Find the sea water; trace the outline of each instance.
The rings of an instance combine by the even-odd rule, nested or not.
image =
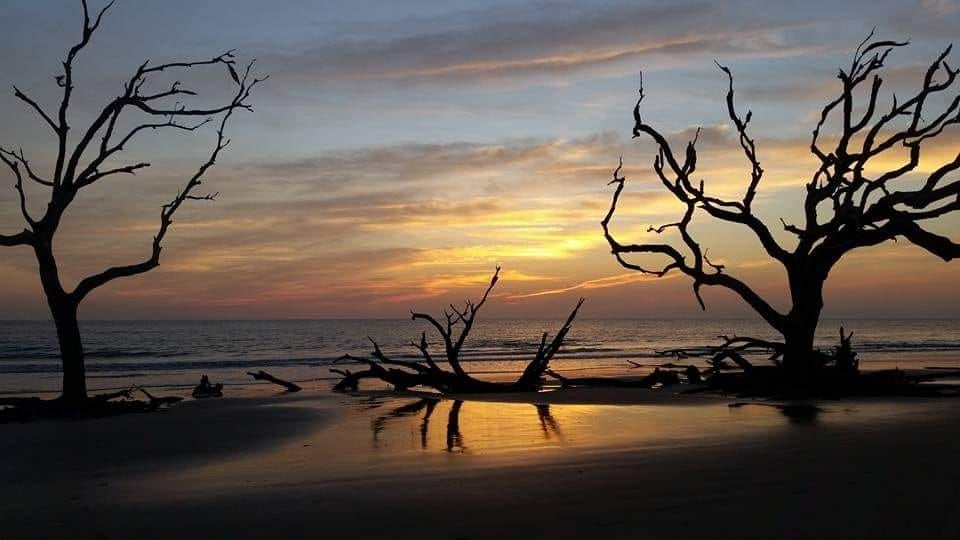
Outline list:
[[[419,353],[410,345],[426,330],[435,356],[442,356],[442,343],[426,324],[407,320],[249,320],[241,321],[82,321],[89,387],[94,391],[135,386],[189,388],[204,374],[229,386],[249,384],[246,372],[264,369],[279,377],[323,388],[338,377],[329,368],[362,369],[356,362],[337,360],[344,355],[367,356],[372,348],[369,338],[375,339],[388,356],[406,360],[417,359]],[[719,335],[737,335],[776,339],[776,335],[759,320],[639,320],[577,320],[552,365],[555,370],[575,376],[617,374],[641,375],[654,364],[674,360],[656,355],[659,350],[717,344]],[[864,368],[921,368],[931,366],[960,367],[960,320],[824,320],[819,327],[816,344],[826,350],[837,345],[840,325],[855,333],[853,342]],[[60,365],[55,330],[50,321],[0,321],[0,394],[32,394],[58,391],[60,383]],[[555,333],[563,322],[558,320],[479,320],[462,351],[466,369],[482,378],[506,380],[516,375],[535,354],[543,332]]]

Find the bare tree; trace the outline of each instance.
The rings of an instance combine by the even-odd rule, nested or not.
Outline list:
[[[450,304],[450,310],[445,310],[443,322],[426,313],[411,312],[412,319],[426,321],[442,339],[444,359],[451,370],[442,369],[430,351],[426,333],[422,333],[419,343],[410,343],[422,355],[423,362],[391,359],[384,354],[375,340],[370,339],[374,347],[372,358],[347,357],[367,364],[369,369],[358,372],[343,370],[331,370],[345,377],[333,388],[338,391],[356,390],[361,379],[372,378],[379,379],[392,385],[399,391],[418,386],[428,386],[446,393],[470,393],[524,391],[536,391],[542,386],[544,373],[549,369],[549,363],[561,347],[584,300],[581,298],[552,340],[547,333],[543,333],[534,359],[530,361],[519,378],[511,383],[498,383],[476,379],[466,371],[461,362],[461,355],[464,344],[472,329],[478,312],[499,280],[500,267],[497,267],[486,290],[478,302],[467,300],[462,308]]]
[[[74,65],[78,56],[88,44],[112,2],[91,17],[86,1],[82,0],[83,22],[81,38],[68,52],[56,82],[63,92],[56,113],[51,114],[39,103],[14,86],[14,96],[33,110],[52,131],[57,141],[53,171],[48,175],[34,169],[22,149],[0,148],[0,158],[13,174],[21,212],[26,224],[22,232],[0,236],[0,246],[28,246],[35,252],[41,282],[57,331],[63,366],[62,402],[74,405],[87,400],[84,365],[84,353],[77,318],[78,305],[94,290],[116,279],[144,273],[158,266],[165,237],[179,208],[188,201],[214,199],[217,195],[196,193],[204,175],[230,141],[224,135],[226,125],[232,114],[239,109],[252,110],[247,101],[254,86],[263,81],[252,75],[253,62],[238,71],[232,50],[208,60],[159,63],[143,62],[124,83],[122,94],[109,100],[89,124],[81,128],[75,141],[70,137],[69,112],[74,90]],[[54,238],[63,217],[70,205],[85,188],[116,175],[131,175],[151,165],[145,161],[115,167],[111,165],[134,139],[145,132],[156,130],[194,131],[216,119],[218,123],[216,142],[206,161],[189,177],[174,198],[161,207],[158,227],[147,258],[134,264],[112,267],[83,279],[70,291],[62,283],[54,251]],[[221,67],[233,88],[232,97],[223,104],[205,108],[188,106],[178,101],[198,94],[176,82],[164,89],[152,91],[147,87],[150,77],[164,73]],[[35,183],[47,190],[49,197],[44,214],[36,218],[28,209],[25,182]],[[126,111],[140,114],[145,120],[129,130],[120,127],[127,124]]]
[[[926,174],[916,170],[924,143],[941,135],[946,127],[960,123],[960,96],[950,96],[959,72],[945,61],[951,49],[945,49],[927,69],[918,92],[906,99],[892,98],[888,109],[881,104],[882,71],[890,53],[908,43],[874,40],[872,32],[857,48],[850,66],[839,71],[841,94],[823,107],[809,147],[820,163],[806,186],[802,226],[781,221],[785,230],[797,241],[792,248],[783,246],[752,210],[763,173],[755,142],[747,131],[753,114],[740,115],[735,108],[733,77],[729,69],[717,63],[730,82],[725,105],[750,171],[744,194],[741,200],[725,200],[706,193],[703,180],[694,180],[697,164],[697,136],[687,144],[682,156],[677,154],[662,133],[645,121],[639,108],[644,97],[641,79],[640,97],[634,110],[634,137],[649,136],[659,148],[652,167],[665,188],[686,208],[679,221],[648,229],[654,233],[676,230],[683,242],[679,248],[667,243],[624,244],[616,239],[609,228],[625,185],[621,161],[610,183],[616,186],[608,213],[602,221],[603,232],[618,262],[625,268],[661,277],[675,270],[689,277],[702,308],[701,286],[724,287],[740,297],[783,337],[782,341],[767,341],[746,337],[728,337],[725,344],[736,353],[753,350],[768,350],[791,382],[809,382],[823,357],[814,351],[814,335],[823,307],[823,287],[832,268],[850,251],[902,238],[948,262],[960,254],[960,245],[928,228],[931,221],[960,209],[960,180],[947,178],[960,167],[960,155]],[[689,228],[697,210],[714,219],[742,225],[756,237],[767,254],[785,269],[789,284],[791,309],[781,312],[746,283],[726,272],[725,266],[711,262]],[[900,166],[878,172],[880,159],[905,149],[909,156]],[[820,134],[829,121],[839,119],[839,132],[828,149]],[[655,268],[628,258],[633,254],[654,254],[666,260]]]

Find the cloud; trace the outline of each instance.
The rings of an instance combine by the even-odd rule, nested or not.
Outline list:
[[[633,272],[583,281],[566,287],[539,290],[532,292],[511,295],[506,298],[513,300],[542,296],[562,294],[572,291],[598,289],[614,287],[645,281],[661,279],[668,279],[677,275],[669,275],[662,278],[641,273]]]
[[[184,207],[168,237],[161,267],[150,274],[112,284],[92,296],[85,312],[106,318],[115,313],[185,314],[202,313],[208,316],[393,316],[417,301],[449,301],[469,294],[496,264],[504,264],[507,280],[499,293],[511,300],[537,302],[572,294],[625,287],[648,279],[638,274],[609,275],[616,266],[599,231],[599,221],[609,206],[611,169],[619,155],[625,155],[628,188],[613,226],[622,241],[642,241],[647,227],[677,220],[678,207],[649,169],[650,145],[603,132],[576,138],[520,138],[489,142],[453,142],[442,144],[399,144],[320,152],[314,157],[219,165],[204,185],[223,194],[216,204]],[[72,210],[57,242],[67,283],[112,264],[135,262],[145,257],[157,225],[157,207],[177,184],[177,169],[126,182],[138,191],[106,189],[83,194]],[[812,166],[807,139],[757,137],[761,160],[767,172],[756,207],[772,223],[789,201],[780,191],[800,188]],[[741,197],[749,171],[732,130],[726,123],[701,126],[699,171],[712,195]],[[745,253],[744,231],[706,227],[701,239],[734,269],[768,275],[774,270],[757,263],[756,253]],[[7,260],[4,275],[29,276],[36,264],[24,253]],[[955,155],[956,133],[950,130],[931,149],[930,156]],[[695,126],[666,132],[677,149],[694,136]],[[15,206],[7,206],[5,217],[15,217]]]
[[[888,17],[888,22],[891,27],[908,34],[915,34],[927,37],[941,37],[952,39],[956,37],[956,28],[960,20],[960,4],[955,0],[917,0],[909,7],[901,7],[893,11]]]
[[[469,84],[484,81],[507,81],[528,78],[554,78],[586,73],[623,74],[635,72],[642,64],[648,70],[652,64],[675,66],[682,57],[766,57],[806,53],[823,48],[803,46],[785,41],[783,31],[812,24],[812,17],[800,16],[773,21],[749,9],[714,2],[690,2],[667,5],[635,5],[616,3],[551,2],[502,6],[492,9],[465,11],[424,19],[407,21],[400,32],[397,25],[369,28],[355,36],[306,44],[299,50],[260,55],[273,66],[281,66],[276,75],[282,79],[325,84],[380,81],[384,84]]]

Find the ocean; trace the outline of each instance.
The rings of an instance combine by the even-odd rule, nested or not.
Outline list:
[[[327,388],[337,376],[330,373],[329,367],[359,368],[348,362],[334,363],[343,355],[365,356],[372,350],[367,336],[377,339],[386,354],[401,359],[417,359],[417,351],[409,345],[428,327],[409,320],[266,320],[262,321],[88,321],[80,323],[87,356],[88,387],[93,391],[139,386],[188,389],[204,374],[230,387],[250,385],[246,371],[264,369],[277,376],[302,383],[307,387]],[[577,320],[562,351],[551,364],[558,371],[576,374],[642,374],[645,368],[635,368],[628,360],[647,365],[670,360],[656,355],[657,350],[715,344],[720,334],[775,338],[762,322],[747,320]],[[948,366],[960,368],[960,320],[823,320],[818,331],[817,344],[825,349],[836,346],[839,325],[855,332],[854,343],[864,368]],[[54,327],[50,321],[0,321],[0,394],[45,394],[59,390],[60,368]],[[464,351],[465,367],[482,378],[506,379],[519,372],[534,355],[542,332],[555,333],[562,320],[478,320]],[[434,351],[443,349],[438,339],[432,339]]]

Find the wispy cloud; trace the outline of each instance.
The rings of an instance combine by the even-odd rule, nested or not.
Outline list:
[[[372,27],[352,38],[320,42],[295,52],[266,55],[272,64],[282,66],[278,76],[291,80],[337,82],[382,81],[386,82],[464,84],[490,80],[501,81],[538,77],[561,77],[589,73],[621,74],[635,72],[639,65],[675,64],[680,58],[722,56],[726,58],[792,55],[822,50],[822,45],[812,46],[785,41],[783,31],[815,23],[814,17],[794,17],[787,20],[773,20],[750,10],[713,2],[690,2],[667,5],[587,4],[576,2],[540,2],[501,6],[491,9],[460,12],[430,19],[409,21],[417,33],[398,33],[396,27]]]
[[[561,294],[579,290],[587,290],[617,287],[628,284],[659,279],[667,279],[675,276],[667,276],[664,278],[658,278],[654,276],[633,272],[635,273],[622,274],[583,281],[570,286],[548,289],[539,290],[532,292],[511,295],[506,298],[511,300]]]

